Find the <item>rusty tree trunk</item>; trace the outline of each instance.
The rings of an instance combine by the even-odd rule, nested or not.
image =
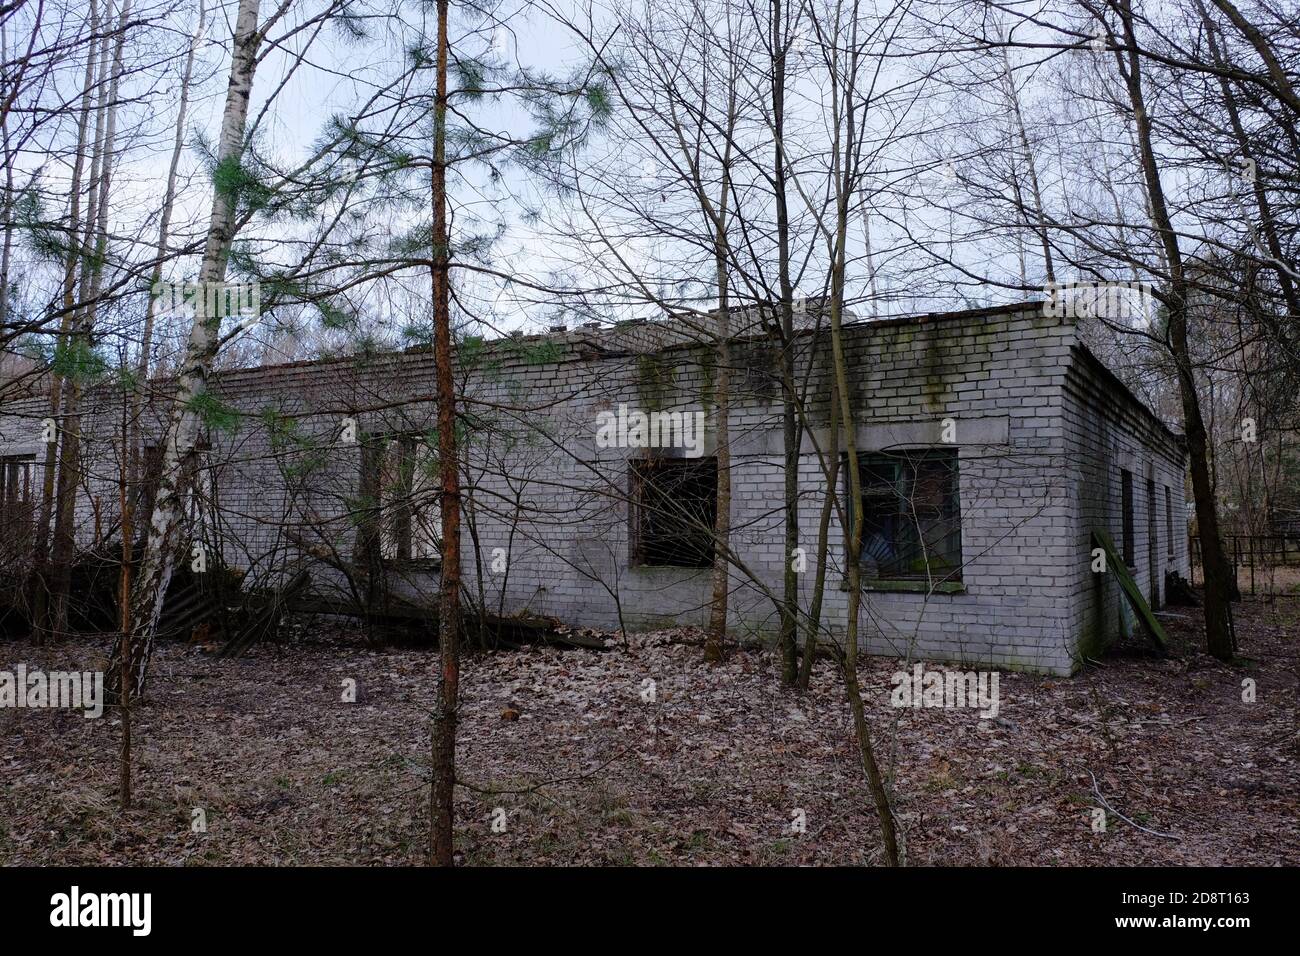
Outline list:
[[[431,816],[430,863],[445,867],[453,864],[453,841],[456,733],[459,677],[460,497],[450,319],[449,273],[450,249],[446,211],[446,136],[448,32],[448,0],[438,0],[437,68],[433,159],[431,184],[433,225],[432,282],[438,441],[441,484],[442,555],[438,619],[440,668],[432,730],[430,806]]]

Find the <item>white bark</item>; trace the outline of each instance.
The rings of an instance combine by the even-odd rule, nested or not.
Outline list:
[[[179,373],[165,440],[162,471],[140,568],[132,593],[131,672],[134,678],[133,697],[143,690],[157,624],[182,541],[182,484],[186,466],[192,457],[201,424],[196,402],[206,391],[207,382],[219,345],[220,315],[205,314],[205,294],[196,296],[196,312]],[[241,160],[258,49],[262,36],[258,28],[259,0],[240,0],[235,28],[231,66],[217,154],[218,168],[228,168]],[[214,190],[209,227],[199,274],[201,289],[223,282],[235,229],[235,197],[218,185]],[[110,676],[117,672],[110,663]]]

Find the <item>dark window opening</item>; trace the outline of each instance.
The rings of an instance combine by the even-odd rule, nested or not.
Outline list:
[[[25,548],[33,526],[36,497],[36,461],[34,455],[8,456],[0,460],[0,532],[3,536],[5,548],[20,551]]]
[[[717,465],[715,458],[692,459],[652,459],[631,462],[632,540],[632,561],[633,565],[696,568],[711,568],[714,557],[714,531],[717,509]]]
[[[877,578],[961,581],[962,562],[958,462],[956,449],[934,449],[912,452],[867,455],[859,458],[864,522],[860,556],[864,576]]]
[[[1154,480],[1148,479],[1146,483],[1146,524],[1147,540],[1146,547],[1151,600],[1153,607],[1159,607],[1160,601],[1158,571],[1158,528],[1156,508],[1156,488]]]
[[[1170,487],[1166,486],[1165,491],[1165,509],[1167,544],[1167,555],[1172,558],[1175,554],[1174,523],[1173,518],[1172,491]]]
[[[382,561],[399,563],[436,560],[439,556],[440,515],[435,458],[422,436],[399,434],[368,437],[362,444],[361,511],[357,541],[358,559],[364,562]]]
[[[1132,474],[1127,470],[1121,469],[1121,502],[1123,559],[1127,567],[1132,569],[1134,565],[1134,527],[1133,504],[1133,489]]]

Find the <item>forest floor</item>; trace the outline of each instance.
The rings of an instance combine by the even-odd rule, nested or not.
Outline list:
[[[831,662],[819,660],[810,694],[782,690],[771,651],[739,648],[719,667],[703,665],[696,632],[676,630],[635,636],[605,652],[538,648],[467,656],[462,685],[457,840],[465,864],[869,864],[879,862],[879,836],[841,685]],[[912,864],[1300,864],[1300,598],[1238,605],[1240,660],[1227,667],[1195,649],[1196,609],[1167,622],[1179,655],[1161,661],[1136,646],[1118,649],[1071,679],[1002,673],[999,714],[984,720],[975,709],[895,709],[888,705],[895,660],[864,659],[862,683],[879,754],[895,754],[897,806]],[[219,660],[183,643],[158,647],[147,703],[134,711],[136,805],[124,815],[117,810],[119,719],[112,711],[94,720],[69,711],[0,710],[0,864],[416,864],[427,851],[428,812],[425,783],[436,651],[406,648],[367,649],[354,631],[310,624],[289,644],[261,646],[241,660]],[[90,669],[102,665],[107,640],[86,639],[47,648],[0,643],[0,668]],[[1098,833],[1098,790],[1113,810]],[[357,701],[345,703],[345,682],[356,681]],[[1242,701],[1246,679],[1254,680],[1255,702]]]

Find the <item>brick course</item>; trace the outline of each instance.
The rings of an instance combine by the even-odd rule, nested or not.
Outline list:
[[[845,327],[859,452],[939,445],[944,419],[955,420],[964,567],[958,593],[918,593],[866,588],[861,643],[868,652],[1061,674],[1071,672],[1122,628],[1117,584],[1090,571],[1092,528],[1103,527],[1120,544],[1120,468],[1134,473],[1135,578],[1149,598],[1169,568],[1188,574],[1183,447],[1080,343],[1076,326],[1031,305],[856,324]],[[630,566],[627,459],[642,452],[595,447],[596,415],[618,407],[711,412],[710,348],[622,329],[610,332],[581,329],[544,336],[511,338],[462,351],[467,483],[475,499],[465,539],[465,581],[477,596],[479,557],[487,607],[552,615],[585,625],[644,627],[707,621],[709,571]],[[433,433],[433,360],[426,351],[400,354],[226,372],[215,377],[217,395],[243,416],[234,431],[210,430],[211,496],[201,535],[221,543],[225,559],[259,582],[271,581],[298,557],[303,540],[349,557],[356,533],[361,447],[335,441],[344,418],[354,418],[361,431]],[[779,622],[770,596],[781,593],[783,568],[783,466],[780,398],[762,342],[737,342],[731,424],[734,547],[750,574],[731,569],[731,627],[737,632],[771,637]],[[827,444],[829,346],[826,336],[808,332],[799,338],[798,377],[811,383],[799,473],[801,541],[810,558],[801,580],[805,604],[811,597],[816,531],[826,488],[816,448]],[[86,544],[115,521],[117,464],[111,448],[121,400],[106,392],[87,396],[87,486],[79,502],[78,534]],[[43,453],[36,436],[47,410],[38,396],[0,408],[0,454]],[[844,532],[833,518],[823,624],[833,631],[845,620]],[[437,575],[413,569],[390,574],[393,588],[434,604]],[[1156,492],[1154,566],[1148,557],[1148,478]],[[319,587],[344,588],[343,577],[317,565]],[[508,550],[506,575],[489,568],[495,547]],[[1175,538],[1171,558],[1164,509],[1169,489]],[[160,435],[161,406],[150,410],[149,431]]]

